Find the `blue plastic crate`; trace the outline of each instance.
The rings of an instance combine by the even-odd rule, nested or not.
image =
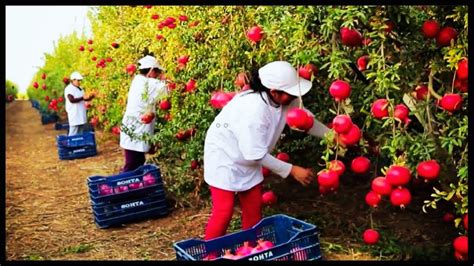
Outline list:
[[[41,123],[44,124],[55,123],[59,118],[59,116],[55,114],[52,114],[44,113],[42,114],[41,115]]]
[[[139,194],[146,193],[159,189],[163,189],[163,184],[159,167],[152,164],[146,164],[132,171],[110,176],[90,176],[87,180],[89,191],[90,199],[96,203],[107,201],[120,200],[126,197],[132,197]],[[129,187],[132,185],[139,185],[133,189]],[[144,187],[138,187],[141,182]]]
[[[318,234],[318,228],[314,225],[305,222],[282,214],[278,214],[264,218],[257,224],[251,228],[206,241],[197,239],[191,239],[178,242],[173,245],[175,249],[177,260],[187,260],[191,261],[204,260],[210,253],[218,257],[214,260],[226,260],[222,256],[229,248],[234,255],[236,249],[242,246],[244,241],[248,241],[253,247],[258,239],[270,240],[274,245],[272,248],[240,258],[239,260],[252,261],[256,260],[275,261],[316,260],[322,259]]]
[[[69,136],[65,135],[58,135],[56,138],[57,142],[57,146],[60,148],[66,147],[70,148],[74,147],[91,146],[96,146],[95,137],[95,133],[93,132],[84,132],[86,133]]]
[[[69,160],[89,157],[97,155],[97,153],[96,146],[81,146],[77,147],[74,147],[70,148],[66,147],[64,148],[58,147],[58,151],[59,159],[62,160]]]
[[[162,205],[154,208],[150,208],[143,210],[130,213],[108,219],[101,220],[101,219],[94,218],[94,221],[99,228],[106,228],[142,220],[147,219],[162,217],[166,216],[169,212],[167,205]]]
[[[68,130],[69,128],[69,123],[67,122],[56,122],[55,126],[55,130]]]
[[[92,211],[94,216],[95,221],[105,222],[115,218],[127,215],[152,209],[162,208],[160,209],[168,209],[168,207],[164,192],[162,190],[161,192],[149,194],[138,198],[125,200],[123,201],[110,204],[95,204],[91,202]]]

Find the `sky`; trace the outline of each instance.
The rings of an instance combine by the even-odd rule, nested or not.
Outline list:
[[[53,53],[54,43],[62,36],[70,35],[75,29],[80,35],[83,31],[86,36],[91,36],[90,23],[87,17],[88,6],[6,6],[6,79],[18,84],[20,92],[25,92],[32,80],[39,67],[44,66],[44,53]]]

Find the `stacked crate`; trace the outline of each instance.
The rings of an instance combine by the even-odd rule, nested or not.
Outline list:
[[[55,123],[55,130],[68,130],[69,128],[69,123],[67,122],[59,122],[59,121]]]
[[[63,135],[58,135],[57,138],[58,155],[60,160],[68,160],[72,159],[83,158],[93,156],[97,154],[97,152],[94,132],[86,132],[83,134],[79,134],[71,136]]]
[[[165,195],[164,188],[159,167],[152,164],[148,164],[140,167],[135,170],[112,176],[90,176],[87,181],[89,192],[91,205],[94,221],[99,228],[105,228],[124,224],[135,221],[166,216],[169,212],[167,201]]]

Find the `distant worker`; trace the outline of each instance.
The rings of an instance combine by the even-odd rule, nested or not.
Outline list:
[[[84,97],[84,90],[80,87],[81,81],[83,78],[79,72],[75,71],[70,76],[71,83],[67,85],[64,91],[66,101],[65,108],[68,115],[69,131],[68,136],[84,133],[87,122],[87,117],[85,103],[84,101],[90,101],[96,96],[92,94],[88,97]]]

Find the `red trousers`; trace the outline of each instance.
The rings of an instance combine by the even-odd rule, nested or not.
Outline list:
[[[205,230],[205,240],[211,239],[225,235],[233,214],[235,192],[225,190],[210,186],[212,205],[211,215]],[[261,199],[262,191],[262,185],[261,183],[246,191],[237,192],[240,202],[242,213],[241,222],[243,230],[250,228],[259,222],[262,217],[262,203]]]

